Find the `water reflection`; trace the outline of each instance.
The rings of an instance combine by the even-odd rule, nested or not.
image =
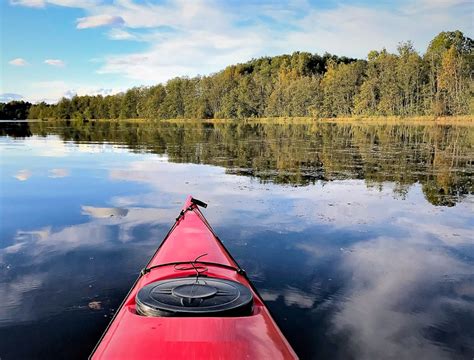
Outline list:
[[[99,218],[106,218],[116,216],[120,216],[122,217],[127,215],[129,210],[128,209],[118,208],[101,208],[90,206],[81,206],[83,214],[88,215],[92,217]]]
[[[26,169],[21,169],[23,170],[19,170],[14,176],[16,179],[20,181],[24,181],[28,180],[31,176],[31,171],[30,171]]]
[[[63,168],[59,168],[61,169],[51,169],[49,172],[49,177],[52,178],[61,178],[69,176],[70,174],[68,170]]]
[[[457,284],[472,285],[474,279],[472,267],[449,254],[445,249],[432,249],[409,241],[381,237],[368,242],[355,245],[341,262],[342,270],[349,275],[351,281],[347,283],[346,299],[341,302],[333,320],[333,331],[340,333],[345,331],[350,335],[347,339],[350,353],[359,358],[381,358],[390,359],[407,358],[447,359],[456,355],[451,348],[442,344],[442,339],[453,335],[451,327],[461,323],[458,319],[454,319],[454,313],[459,311],[467,315],[467,320],[474,320],[474,309],[473,298],[465,297],[452,290]],[[458,346],[469,342],[472,334],[456,333]],[[420,341],[421,334],[425,341]]]
[[[34,124],[20,131],[21,137],[0,137],[1,160],[0,295],[0,352],[1,358],[86,357],[138,273],[162,239],[187,193],[192,194],[210,203],[205,215],[261,292],[285,334],[302,358],[358,359],[469,358],[474,351],[474,270],[473,203],[471,178],[473,151],[467,130],[415,127],[405,145],[395,144],[397,129],[359,130],[335,129],[332,125],[312,130],[290,127],[287,134],[266,124],[232,125],[164,125],[155,131],[147,124]],[[370,133],[385,150],[368,151],[355,144],[355,131]],[[451,154],[450,170],[443,175],[438,160],[434,161],[436,150]],[[445,193],[436,190],[436,202],[428,196],[425,188],[430,181],[447,186]],[[14,176],[26,168],[32,173],[28,180],[19,182]],[[304,176],[309,172],[323,174],[323,180]],[[29,347],[20,346],[23,338],[29,338]],[[96,127],[87,134],[81,126]],[[242,168],[254,176],[240,176]],[[190,146],[181,140],[194,139]]]
[[[104,142],[123,144],[135,151],[144,151],[167,155],[171,162],[212,164],[226,167],[227,173],[258,177],[262,181],[284,184],[305,185],[319,181],[329,181],[339,179],[364,179],[369,186],[383,187],[384,182],[393,182],[398,185],[393,189],[395,195],[403,198],[412,184],[420,183],[427,200],[436,205],[452,206],[463,196],[474,192],[473,178],[474,166],[472,159],[474,138],[474,126],[430,125],[398,125],[334,124],[312,122],[295,124],[281,124],[246,122],[209,123],[197,122],[190,123],[124,122],[94,122],[70,121],[56,123],[42,122],[11,124],[0,124],[1,133],[16,137],[27,137],[33,135],[55,134],[65,141],[83,142],[99,144]],[[61,155],[63,144],[53,147]],[[99,146],[95,151],[102,151]]]

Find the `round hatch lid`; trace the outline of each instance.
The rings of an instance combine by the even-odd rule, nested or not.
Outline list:
[[[136,296],[136,309],[138,314],[146,316],[243,316],[250,315],[252,311],[253,301],[253,296],[250,290],[245,286],[237,282],[229,280],[214,278],[202,278],[189,277],[185,278],[176,278],[168,280],[156,281],[140,289]]]

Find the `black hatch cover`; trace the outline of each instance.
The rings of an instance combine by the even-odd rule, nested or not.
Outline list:
[[[250,290],[245,286],[235,281],[215,278],[189,277],[184,278],[177,278],[153,282],[140,289],[136,296],[136,309],[138,314],[146,316],[245,316],[252,314],[253,296]]]

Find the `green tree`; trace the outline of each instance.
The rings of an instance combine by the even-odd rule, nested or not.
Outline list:
[[[64,97],[58,102],[56,109],[56,117],[59,119],[70,119],[73,111],[71,100]]]
[[[327,71],[324,75],[321,84],[324,95],[322,103],[322,112],[323,116],[331,117],[342,116],[350,116],[353,112],[355,99],[361,87],[366,66],[365,62],[359,61],[348,64],[342,63],[338,64],[330,60]]]
[[[469,108],[470,89],[469,88],[469,69],[466,62],[453,45],[452,47],[443,54],[441,65],[437,80],[438,98],[442,108],[443,113],[452,115],[461,114],[468,112]]]
[[[396,115],[415,115],[423,112],[422,103],[423,105],[423,86],[426,81],[426,75],[423,60],[415,50],[411,42],[407,42],[405,43],[400,43],[398,47],[399,56],[396,71],[396,83],[398,83],[400,99],[399,107],[396,112]]]
[[[236,118],[271,116],[325,116],[330,117],[360,115],[394,115],[407,116],[428,114],[441,115],[456,115],[474,113],[474,82],[472,76],[474,72],[474,41],[459,31],[439,33],[431,42],[422,58],[415,50],[411,42],[400,43],[396,55],[384,50],[369,52],[367,61],[335,56],[327,53],[322,56],[305,52],[253,59],[245,63],[232,65],[214,74],[190,78],[184,77],[171,79],[167,83],[149,87],[137,87],[112,96],[75,96],[71,99],[62,99],[55,105],[36,104],[26,108],[28,117],[85,118]],[[4,113],[20,106],[5,104],[0,110]]]
[[[454,52],[465,61],[466,66],[469,70],[469,78],[470,86],[472,86],[472,74],[474,70],[474,42],[471,38],[467,37],[460,31],[454,31],[450,32],[442,32],[435,37],[430,43],[424,56],[424,60],[428,68],[428,77],[429,81],[426,85],[426,90],[427,96],[426,107],[429,112],[436,114],[445,114],[447,110],[453,106],[446,104],[446,98],[444,92],[438,88],[439,84],[438,78],[442,70],[444,54],[451,49]]]

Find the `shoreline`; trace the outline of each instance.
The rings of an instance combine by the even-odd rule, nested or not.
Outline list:
[[[268,117],[256,118],[200,119],[186,118],[164,119],[131,118],[127,119],[88,119],[84,120],[72,119],[68,120],[74,122],[78,121],[91,122],[150,122],[185,123],[201,122],[208,123],[263,123],[286,124],[328,123],[347,124],[380,124],[378,125],[387,124],[393,125],[402,124],[435,125],[474,125],[474,115],[446,116],[435,117],[426,115],[428,116],[399,117],[401,116],[362,116],[329,118],[297,117]],[[35,122],[42,121],[46,122],[61,121],[66,121],[66,119],[27,119],[23,120],[0,120],[1,123],[16,122]]]

